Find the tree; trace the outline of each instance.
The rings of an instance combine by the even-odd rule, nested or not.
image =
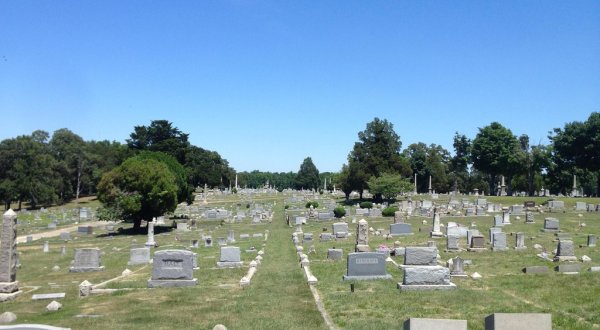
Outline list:
[[[193,188],[187,182],[187,175],[185,170],[183,166],[173,157],[167,154],[160,152],[154,152],[144,151],[135,157],[142,160],[149,160],[151,159],[156,160],[166,165],[175,177],[175,182],[178,187],[177,198],[177,203],[185,202],[184,201],[191,205],[193,196],[192,197]]]
[[[397,195],[401,193],[405,193],[409,192],[413,190],[413,186],[408,180],[404,179],[398,174],[392,174],[384,173],[378,177],[371,177],[368,182],[369,190],[372,194],[380,195],[389,200],[393,200]]]
[[[358,133],[359,141],[354,146],[348,157],[348,161],[350,173],[349,180],[352,184],[354,190],[360,190],[362,198],[362,190],[366,188],[368,179],[373,176],[378,176],[383,173],[399,173],[406,176],[411,175],[411,169],[406,159],[400,154],[401,144],[400,138],[393,129],[393,124],[384,119],[375,118],[372,122],[368,123],[365,130]]]
[[[303,161],[297,174],[295,180],[295,185],[297,189],[313,189],[318,190],[320,185],[319,174],[318,170],[312,161],[311,157],[306,157]]]
[[[412,169],[413,174],[417,174],[417,179],[418,191],[427,191],[429,183],[429,176],[432,176],[432,189],[439,191],[448,191],[448,178],[447,174],[448,170],[449,152],[439,145],[433,144],[428,146],[420,142],[408,146],[402,153],[408,160]]]
[[[177,195],[178,189],[175,176],[166,164],[155,159],[139,157],[132,157],[113,170],[104,174],[98,186],[98,197],[104,208],[110,210],[112,214],[134,222],[134,228],[139,229],[142,219],[150,220],[165,213],[174,211],[177,205]]]
[[[339,173],[335,178],[336,182],[336,184],[339,188],[345,195],[346,201],[349,201],[350,197],[351,192],[352,193],[353,189],[350,176],[350,169],[348,165],[344,164],[342,167],[341,171]]]
[[[451,179],[453,183],[453,190],[456,191],[461,190],[465,191],[470,190],[468,186],[469,174],[468,167],[470,163],[471,153],[471,141],[463,134],[456,132],[453,138],[453,144],[455,155],[450,160],[449,169],[451,173]]]
[[[9,205],[13,201],[18,201],[20,210],[22,202],[29,202],[31,207],[35,208],[40,205],[49,205],[57,202],[60,198],[56,192],[62,190],[62,182],[61,177],[57,175],[57,163],[50,153],[47,142],[48,133],[43,131],[35,131],[29,136],[25,135],[12,139],[3,140],[0,144],[0,169],[0,191],[5,205]]]
[[[500,174],[508,176],[509,190],[510,193],[510,179],[520,168],[522,159],[522,155],[517,138],[513,135],[511,131],[496,122],[494,122],[483,128],[479,128],[479,132],[473,141],[472,146],[472,157],[473,165],[476,169],[489,175],[489,182],[490,192],[495,192],[496,177]]]
[[[600,112],[592,112],[585,122],[576,121],[565,124],[564,129],[554,128],[554,135],[550,137],[556,155],[564,161],[581,168],[596,172],[600,172]],[[600,173],[597,176],[596,194],[600,194]]]
[[[206,150],[202,148],[194,146],[190,146],[186,152],[184,165],[188,175],[188,182],[194,186],[202,186],[206,184],[210,187],[226,187],[231,183],[235,176],[235,171],[231,168],[229,166],[228,162],[220,156],[217,152]]]
[[[83,181],[90,180],[90,174],[87,170],[89,165],[89,156],[87,151],[86,144],[82,138],[68,129],[65,128],[55,131],[49,142],[49,147],[52,154],[58,162],[60,168],[63,173],[62,177],[65,181],[63,190],[61,193],[62,201],[69,200],[74,197],[78,200],[82,187]]]
[[[153,120],[149,126],[134,126],[134,132],[130,134],[130,139],[126,140],[129,147],[136,150],[145,150],[162,152],[170,155],[176,158],[181,164],[185,164],[185,158],[186,152],[190,144],[188,141],[189,134],[183,133],[177,128],[172,126],[172,123],[166,120]]]

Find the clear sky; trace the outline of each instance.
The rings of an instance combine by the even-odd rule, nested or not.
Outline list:
[[[511,129],[515,135],[528,134],[532,143],[547,143],[547,132],[568,122],[585,120],[591,112],[600,111],[600,1],[340,1],[255,1],[251,0],[207,1],[54,1],[0,0],[0,141],[40,129],[50,132],[66,127],[88,140],[113,140],[124,142],[136,125],[149,125],[152,119],[167,119],[189,136],[192,144],[218,152],[238,171],[297,171],[303,159],[310,156],[320,171],[339,171],[358,135],[374,117],[391,120],[405,147],[414,142],[437,143],[452,151],[452,140],[455,130],[473,139],[480,128],[496,121]]]

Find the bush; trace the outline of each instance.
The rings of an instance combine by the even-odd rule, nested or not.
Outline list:
[[[285,207],[284,207],[286,210],[289,209],[289,205],[285,205]]]
[[[360,208],[372,209],[371,208],[373,207],[373,203],[372,202],[364,201],[366,202],[361,202],[360,204]]]
[[[387,207],[382,210],[382,215],[385,217],[390,217],[394,216],[395,212],[399,210],[397,207]]]
[[[340,206],[338,206],[333,210],[335,218],[340,218],[344,216],[345,216],[346,212],[345,208]]]
[[[310,208],[311,204],[315,210],[316,209],[319,207],[319,203],[315,201],[311,201],[307,202],[305,206],[306,208]]]

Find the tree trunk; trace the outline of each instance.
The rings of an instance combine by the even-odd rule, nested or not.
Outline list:
[[[490,193],[491,196],[495,196],[496,194],[496,182],[495,184],[496,175],[494,174],[490,174],[490,179],[489,183]]]
[[[20,200],[19,198],[18,205],[18,210],[21,210],[22,204],[21,198]]]
[[[531,166],[528,170],[528,195],[530,196],[534,196],[534,189],[533,180],[534,178],[533,169]]]
[[[139,231],[141,227],[141,219],[138,219],[134,220],[134,228],[133,226],[134,231]]]

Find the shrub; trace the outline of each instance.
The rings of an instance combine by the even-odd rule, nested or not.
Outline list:
[[[312,205],[314,209],[318,208],[319,204],[318,202],[314,201],[311,201],[307,202],[305,206],[306,208],[310,208],[311,204]]]
[[[371,209],[373,207],[373,203],[372,202],[364,201],[366,202],[361,202],[360,204],[360,208],[364,208]]]
[[[284,207],[286,210],[289,209],[289,205],[285,205],[285,207]]]
[[[394,216],[395,212],[399,210],[397,207],[387,207],[382,210],[382,215],[385,217],[390,217]]]
[[[340,206],[338,206],[333,210],[335,218],[340,218],[344,216],[345,216],[346,212],[345,208]]]

